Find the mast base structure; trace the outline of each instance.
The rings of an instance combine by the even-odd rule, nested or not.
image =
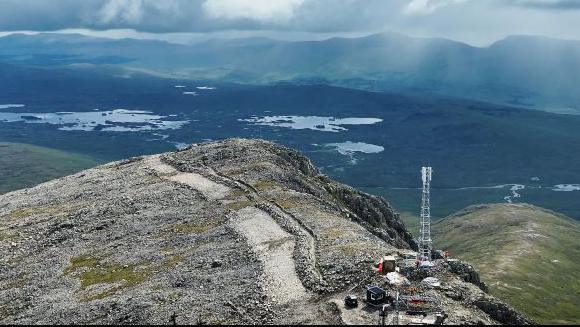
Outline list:
[[[433,266],[433,263],[431,262],[432,256],[431,222],[430,205],[430,185],[432,177],[432,167],[422,167],[421,171],[423,184],[422,191],[421,213],[420,217],[421,221],[420,226],[419,249],[417,259],[420,267],[429,268]]]

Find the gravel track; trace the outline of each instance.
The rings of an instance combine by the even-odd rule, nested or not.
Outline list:
[[[231,221],[232,225],[238,232],[246,237],[247,241],[264,266],[264,275],[266,283],[265,287],[267,292],[271,293],[275,301],[280,304],[286,304],[290,302],[308,297],[306,290],[302,284],[296,272],[296,266],[292,256],[295,246],[294,237],[282,229],[271,216],[261,210],[254,207],[248,207],[237,211],[237,217]]]

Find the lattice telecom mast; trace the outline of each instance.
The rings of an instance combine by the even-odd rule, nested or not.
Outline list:
[[[430,184],[432,176],[432,167],[422,167],[422,176],[423,186],[422,193],[421,216],[420,234],[419,245],[419,261],[431,261],[432,241],[431,237],[430,222]]]

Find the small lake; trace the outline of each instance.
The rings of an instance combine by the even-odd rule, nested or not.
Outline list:
[[[340,154],[347,155],[351,155],[357,152],[368,154],[379,153],[384,151],[384,147],[376,145],[366,143],[362,142],[354,142],[349,141],[341,143],[332,143],[324,144],[324,146],[329,147],[335,148]]]
[[[17,108],[21,108],[26,106],[23,104],[0,104],[0,110],[4,109]]]
[[[189,121],[172,120],[167,116],[156,115],[148,111],[120,109],[116,109],[108,111],[74,112],[38,113],[22,113],[0,112],[0,122],[9,123],[16,122],[36,124],[47,124],[61,126],[57,129],[64,131],[95,131],[118,132],[152,131],[159,130],[178,129],[189,123]]]
[[[555,185],[552,190],[554,191],[565,192],[580,191],[580,184],[557,184],[559,185]]]
[[[239,121],[246,122],[256,125],[271,126],[287,128],[300,130],[303,129],[313,130],[327,132],[336,132],[347,131],[346,125],[370,125],[382,122],[384,120],[377,118],[339,118],[331,117],[309,116],[254,116],[247,119],[239,119]]]

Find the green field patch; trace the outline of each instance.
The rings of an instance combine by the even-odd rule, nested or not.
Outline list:
[[[70,261],[70,265],[62,272],[66,275],[67,275],[76,271],[79,269],[83,268],[87,268],[91,269],[95,268],[99,264],[99,260],[96,258],[89,256],[85,255],[81,255],[73,258]]]
[[[580,300],[580,226],[576,221],[545,209],[523,204],[516,205],[488,205],[464,214],[449,217],[433,224],[435,248],[451,250],[451,256],[456,256],[471,263],[479,270],[482,280],[488,283],[492,295],[504,300],[542,324],[580,323],[577,307]]]
[[[0,183],[0,194],[36,185],[43,182],[71,174],[87,168],[96,166],[98,162],[92,158],[79,154],[26,144],[0,142],[0,176],[2,176],[2,183]]]
[[[40,206],[28,208],[18,209],[11,212],[3,216],[3,218],[14,219],[14,220],[18,219],[22,219],[30,216],[37,215],[52,215],[59,216],[64,214],[63,208],[64,210],[65,206],[63,205],[50,205],[48,206]]]
[[[298,197],[284,197],[286,198],[274,199],[273,200],[274,202],[284,209],[291,209],[300,207],[304,205],[303,199],[302,199]]]
[[[273,181],[269,180],[260,180],[252,185],[254,188],[260,191],[265,191],[273,189],[279,187],[279,184]]]
[[[104,299],[111,296],[116,294],[119,291],[123,290],[126,287],[120,286],[116,286],[101,292],[100,292],[96,294],[88,296],[82,299],[83,302],[88,302],[96,300]]]
[[[163,261],[162,266],[162,267],[166,269],[170,269],[175,267],[179,264],[183,262],[184,262],[184,258],[180,255],[170,255]]]
[[[243,189],[232,189],[226,198],[229,199],[235,199],[239,197],[244,196],[247,194]]]
[[[108,283],[123,282],[128,286],[133,286],[141,283],[149,276],[150,272],[147,265],[141,264],[143,265],[107,265],[88,270],[80,274],[81,285],[81,289],[84,289],[92,285],[103,283]]]
[[[80,291],[87,291],[90,293],[82,295],[81,301],[86,302],[107,298],[118,293],[139,285],[150,279],[155,274],[170,270],[186,260],[183,256],[178,254],[172,254],[166,256],[163,260],[156,263],[152,262],[142,262],[135,264],[124,264],[104,262],[101,258],[85,255],[76,256],[71,259],[69,264],[63,271],[64,276],[71,276],[77,278],[80,282]],[[107,289],[97,292],[91,291],[92,285],[104,285]]]
[[[102,284],[114,284],[116,285],[102,292],[84,297],[82,301],[90,301],[104,298],[114,294],[119,291],[128,288],[141,284],[150,277],[153,271],[149,263],[143,263],[126,265],[109,263],[104,262],[98,258],[85,255],[81,255],[71,259],[68,267],[62,272],[66,275],[71,275],[79,279],[80,283],[80,289],[84,290],[93,285]]]

